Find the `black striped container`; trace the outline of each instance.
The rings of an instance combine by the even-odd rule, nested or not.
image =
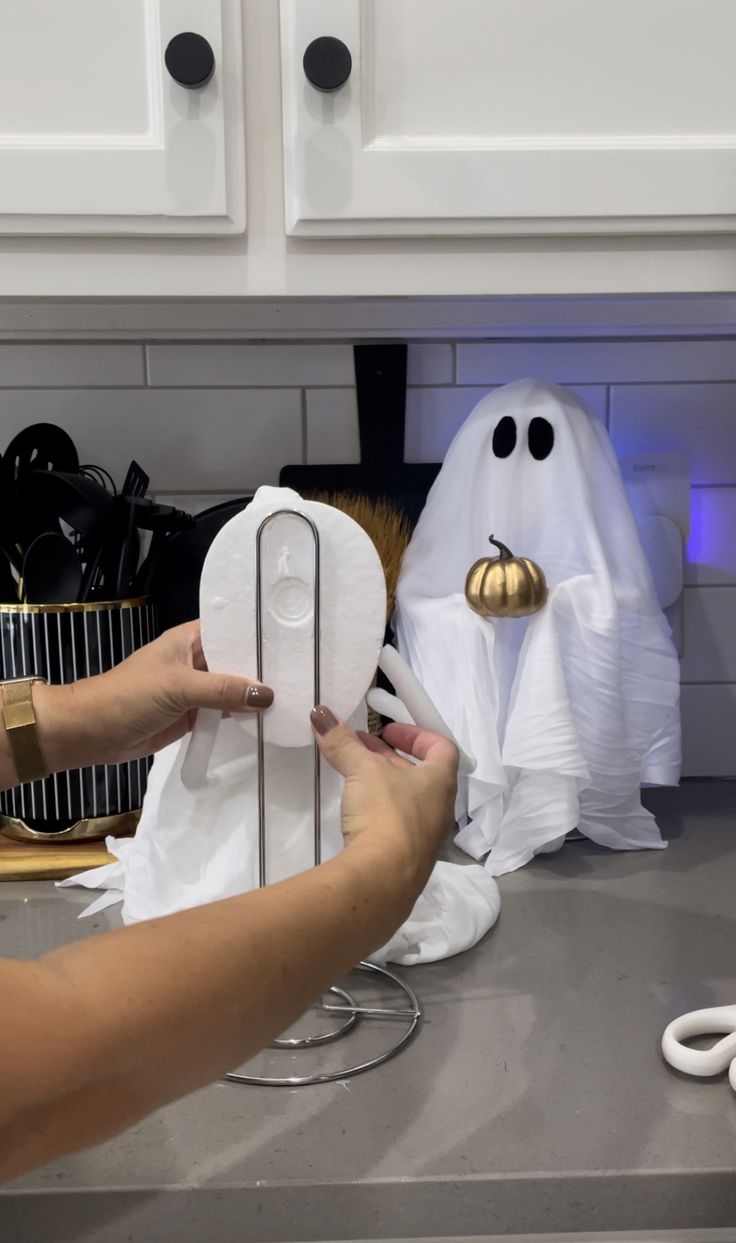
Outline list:
[[[0,605],[0,678],[5,679],[37,674],[51,683],[67,683],[109,670],[156,636],[156,608],[144,599],[118,602],[59,605]],[[7,835],[24,838],[57,836],[66,840],[95,837],[132,827],[127,822],[141,806],[151,761],[147,759],[114,766],[98,766],[62,773],[0,793],[0,831]]]

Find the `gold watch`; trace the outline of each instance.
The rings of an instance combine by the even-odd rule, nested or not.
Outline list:
[[[2,694],[2,716],[19,782],[28,783],[48,777],[49,771],[43,754],[39,737],[32,695],[32,684],[40,682],[45,683],[47,679],[37,676],[31,676],[7,680],[0,683]]]

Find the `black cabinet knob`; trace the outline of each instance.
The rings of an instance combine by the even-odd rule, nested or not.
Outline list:
[[[332,36],[322,36],[312,41],[306,49],[303,59],[303,65],[306,76],[311,85],[320,91],[333,92],[341,88],[349,78],[352,68],[352,58],[349,48],[339,39]]]
[[[190,89],[200,88],[207,84],[215,70],[215,57],[212,47],[204,37],[192,32],[182,32],[171,39],[165,50],[165,65],[172,78],[183,87]]]

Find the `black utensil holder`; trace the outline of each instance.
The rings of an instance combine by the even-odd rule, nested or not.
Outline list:
[[[124,601],[46,605],[0,604],[0,679],[39,675],[52,684],[67,683],[107,671],[153,639],[157,634],[156,607],[144,599]],[[77,840],[103,837],[108,833],[122,834],[133,830],[143,801],[151,759],[145,759],[114,766],[97,766],[55,774],[46,779],[0,792],[0,833],[22,840]]]

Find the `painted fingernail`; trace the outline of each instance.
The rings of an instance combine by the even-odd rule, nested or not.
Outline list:
[[[274,701],[274,692],[271,688],[261,685],[253,685],[248,688],[245,697],[246,704],[249,708],[256,709],[265,709],[271,706]]]
[[[339,723],[337,718],[331,710],[325,706],[319,705],[313,709],[310,715],[311,721],[314,728],[319,735],[323,736],[336,727]]]

